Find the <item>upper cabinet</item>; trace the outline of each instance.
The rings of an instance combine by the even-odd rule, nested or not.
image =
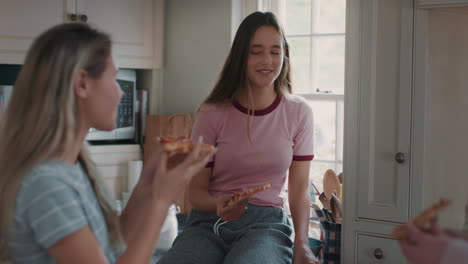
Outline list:
[[[118,66],[129,68],[160,68],[161,64],[161,44],[162,35],[155,39],[155,34],[162,34],[163,21],[161,18],[163,6],[155,6],[156,4],[162,5],[163,1],[145,0],[77,0],[76,14],[78,19],[82,17],[87,18],[87,22],[97,27],[110,34],[113,40],[114,54],[116,58]],[[156,55],[158,49],[160,54]]]
[[[2,19],[2,23],[0,23],[0,63],[5,64],[22,64],[27,50],[36,36],[53,25],[60,23],[65,22],[67,13],[73,13],[76,5],[67,0],[42,0],[38,1],[24,0],[18,0],[14,1],[8,0],[0,0],[0,16]]]
[[[113,53],[119,67],[132,68],[144,68],[149,69],[162,67],[162,43],[164,23],[164,0],[158,0],[41,0],[33,1],[29,0],[0,0],[0,13],[3,23],[0,24],[0,64],[22,64],[28,49],[35,37],[48,28],[59,23],[66,22],[87,23],[110,34],[113,40]]]

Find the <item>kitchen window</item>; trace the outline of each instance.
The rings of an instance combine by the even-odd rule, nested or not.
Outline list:
[[[317,187],[319,191],[323,190],[322,183],[323,175],[327,169],[333,169],[337,174],[342,172],[343,156],[344,95],[345,36],[346,0],[260,0],[250,1],[246,0],[250,4],[244,4],[244,9],[249,6],[256,6],[257,10],[274,12],[279,18],[284,26],[286,35],[290,46],[290,57],[292,64],[292,70],[293,92],[304,97],[310,104],[314,112],[314,134],[315,156],[314,160],[311,164],[310,179]]]
[[[322,192],[322,179],[326,169],[333,169],[337,174],[342,172],[343,148],[344,84],[345,40],[345,24],[346,0],[290,0],[281,2],[279,6],[280,10],[279,15],[285,28],[286,36],[290,45],[290,55],[293,69],[292,74],[294,93],[301,95],[308,101],[314,112],[314,134],[315,156],[314,160],[311,164],[310,179]]]
[[[243,18],[255,11],[269,11],[275,13],[284,26],[286,37],[290,46],[290,56],[292,67],[293,92],[305,98],[313,109],[314,115],[314,135],[315,157],[311,164],[309,179],[310,183],[314,183],[320,192],[323,191],[323,177],[326,169],[332,169],[338,174],[342,172],[343,164],[344,95],[345,41],[346,0],[241,0],[232,2],[233,15],[232,20],[232,39]],[[309,233],[309,237],[320,238],[320,228],[312,212]],[[319,204],[318,197],[311,195],[311,200]],[[288,203],[284,203],[288,212]],[[311,188],[311,194],[316,192]]]

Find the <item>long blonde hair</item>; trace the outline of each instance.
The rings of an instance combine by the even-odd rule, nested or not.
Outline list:
[[[111,41],[109,36],[92,28],[85,24],[75,23],[57,25],[42,34],[34,41],[27,55],[23,66],[14,87],[12,97],[7,110],[0,123],[0,207],[2,211],[0,217],[0,260],[8,257],[7,239],[12,227],[12,221],[15,210],[16,199],[23,179],[32,168],[67,151],[76,142],[78,121],[75,94],[73,90],[73,77],[77,71],[83,69],[93,78],[98,78],[105,70],[107,60],[111,54]],[[95,164],[90,160],[85,142],[79,154],[79,160],[86,171],[98,200],[108,228],[111,241],[116,242],[121,241],[117,215],[101,191]]]

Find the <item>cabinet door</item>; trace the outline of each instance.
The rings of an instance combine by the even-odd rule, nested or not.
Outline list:
[[[468,0],[417,0],[418,7],[428,8],[435,7],[444,7],[460,5],[466,5],[468,4]]]
[[[142,160],[142,154],[139,145],[104,145],[102,146],[93,146],[89,147],[91,158],[94,161],[107,189],[113,199],[120,199],[122,192],[126,192],[128,188],[127,184],[128,180],[128,161]]]
[[[77,0],[77,15],[87,15],[87,22],[110,34],[113,40],[113,50],[118,66],[123,66],[129,68],[153,68],[155,62],[154,54],[155,50],[154,45],[154,35],[155,37],[154,27],[163,25],[155,25],[156,20],[154,4],[158,1],[148,0]]]
[[[401,252],[397,241],[380,237],[376,237],[367,235],[363,235],[359,234],[357,241],[357,263],[363,263],[368,264],[372,263],[381,264],[393,264],[397,263],[399,264],[403,264],[407,263],[404,257]]]
[[[17,0],[13,1],[9,0],[0,0],[0,16],[2,20],[0,24],[0,63],[7,64],[22,64],[24,60],[26,53],[34,38],[47,29],[52,26],[66,21],[66,13],[74,13],[75,7],[75,0]]]
[[[362,0],[361,33],[361,44],[358,123],[358,131],[359,135],[358,150],[357,215],[360,219],[373,219],[394,222],[401,222],[406,220],[408,216],[409,196],[410,140],[412,56],[413,0]],[[401,153],[400,158],[406,159],[400,163],[395,160],[397,153]]]

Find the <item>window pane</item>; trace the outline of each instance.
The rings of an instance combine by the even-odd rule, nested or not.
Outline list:
[[[344,33],[345,31],[346,2],[346,0],[312,0],[316,9],[313,13],[320,17],[314,20],[314,26],[313,33]]]
[[[335,160],[336,132],[335,133],[336,123],[336,118],[335,101],[318,101],[312,100],[308,102],[313,111],[314,119],[314,152],[315,156],[314,159],[319,160]]]
[[[337,175],[338,175],[343,172],[343,167],[342,163],[338,163],[337,162],[335,171]]]
[[[309,178],[309,182],[314,184],[317,188],[319,192],[323,192],[323,177],[325,173],[326,170],[331,169],[335,170],[335,164],[332,162],[324,162],[312,161],[311,164]],[[318,197],[315,197],[315,201],[320,204]],[[312,184],[309,185],[312,186]]]
[[[318,89],[321,91],[330,91],[336,94],[344,94],[344,65],[345,37],[344,36],[321,36],[313,37],[312,50],[312,84],[313,86],[312,91],[316,91]]]
[[[291,73],[293,92],[300,94],[307,93],[311,93],[310,78],[310,37],[291,37],[287,39],[290,46]]]
[[[285,27],[285,31],[287,35],[305,34],[311,34],[311,0],[288,0],[285,5],[286,7],[286,18],[284,22]]]

